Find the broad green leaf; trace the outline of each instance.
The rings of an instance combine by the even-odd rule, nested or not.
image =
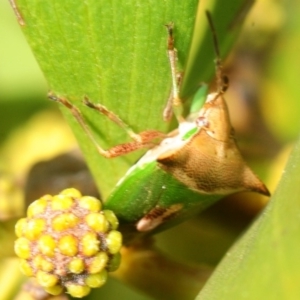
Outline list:
[[[169,131],[169,124],[162,121],[162,112],[171,88],[171,78],[166,50],[166,31],[164,24],[175,22],[175,43],[178,51],[179,65],[183,66],[187,64],[188,52],[196,16],[197,15],[197,29],[199,25],[206,38],[193,42],[194,48],[201,48],[200,54],[196,54],[198,65],[193,67],[186,80],[193,83],[186,86],[188,90],[195,90],[199,83],[207,80],[213,73],[214,68],[213,59],[212,40],[207,38],[211,35],[204,12],[206,8],[211,9],[221,41],[221,48],[228,47],[234,41],[228,25],[233,23],[245,0],[235,0],[230,2],[207,0],[201,2],[197,14],[198,0],[176,1],[172,0],[158,1],[149,0],[141,1],[112,1],[88,0],[84,1],[58,0],[49,1],[18,0],[18,9],[24,20],[23,30],[52,91],[57,94],[67,98],[81,110],[101,146],[105,149],[129,140],[124,131],[110,121],[83,105],[81,101],[86,94],[92,102],[104,104],[110,110],[117,114],[137,132],[148,129]],[[128,168],[142,154],[140,152],[109,160],[101,157],[69,112],[64,109],[93,173],[102,194],[105,198],[119,178],[123,176]],[[203,70],[211,70],[207,73],[203,77]]]
[[[206,285],[202,292],[198,296],[198,300],[208,300],[254,299],[258,300],[267,299],[299,299],[300,291],[300,265],[299,254],[300,244],[299,239],[300,217],[300,203],[299,199],[300,191],[299,177],[300,171],[300,139],[291,154],[281,180],[273,196],[265,210],[241,239],[228,253]]]

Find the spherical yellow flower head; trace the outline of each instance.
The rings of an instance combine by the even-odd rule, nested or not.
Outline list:
[[[28,207],[27,218],[20,219],[16,224],[15,231],[18,238],[15,243],[15,252],[21,258],[20,269],[25,275],[36,278],[40,285],[44,287],[47,292],[54,295],[58,295],[66,289],[71,296],[80,298],[87,295],[91,288],[101,287],[107,279],[107,272],[116,270],[120,263],[120,250],[122,243],[122,234],[116,230],[118,226],[118,220],[112,211],[102,210],[102,204],[98,199],[88,196],[83,196],[76,189],[68,189],[55,196],[46,195],[35,201]]]

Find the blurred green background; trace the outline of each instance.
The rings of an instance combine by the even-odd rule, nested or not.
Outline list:
[[[230,109],[233,125],[237,133],[237,139],[244,155],[253,167],[264,179],[271,192],[275,190],[291,148],[299,133],[300,126],[299,75],[300,21],[299,17],[300,7],[299,1],[277,1],[258,1],[251,10],[235,48],[226,61],[226,71],[230,79],[231,85],[226,97]],[[49,159],[59,154],[72,149],[76,144],[72,134],[62,118],[56,104],[46,100],[47,84],[27,44],[8,1],[0,0],[0,177],[0,231],[1,245],[7,245],[0,250],[0,259],[6,263],[12,262],[6,258],[12,255],[13,224],[16,216],[22,214],[24,204],[22,191],[27,173],[32,165],[40,160]],[[159,235],[157,239],[161,248],[180,260],[215,265],[240,233],[264,205],[267,199],[245,195],[241,198],[251,197],[250,204],[245,205],[240,197],[232,197],[210,209],[200,217]],[[109,299],[116,299],[121,292],[123,299],[151,299],[136,292],[114,280],[110,280],[104,288],[93,292],[102,297],[109,294]],[[4,279],[7,269],[0,269],[0,289],[5,286],[7,293],[6,299],[10,299],[15,292],[15,285],[11,284],[11,289]],[[200,237],[195,246],[194,236]],[[24,279],[20,275],[18,283]]]

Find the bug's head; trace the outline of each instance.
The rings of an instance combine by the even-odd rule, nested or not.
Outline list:
[[[197,126],[203,128],[207,133],[210,136],[214,139],[219,141],[226,142],[232,137],[233,130],[231,125],[229,113],[227,105],[223,96],[223,93],[218,92],[216,93],[212,93],[207,96],[207,99],[204,105],[200,111],[198,117],[196,121]]]

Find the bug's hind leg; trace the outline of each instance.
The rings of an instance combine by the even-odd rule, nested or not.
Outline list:
[[[83,102],[89,107],[96,110],[107,117],[121,127],[133,140],[132,142],[125,143],[118,145],[112,147],[112,148],[105,150],[101,147],[93,135],[80,110],[65,98],[57,96],[51,92],[48,95],[48,99],[58,102],[68,108],[71,113],[75,118],[82,128],[88,137],[92,142],[95,146],[99,154],[107,158],[111,158],[127,154],[136,150],[146,148],[150,148],[156,145],[156,140],[160,140],[164,138],[165,134],[161,132],[153,130],[145,131],[138,134],[136,133],[124,122],[115,114],[102,105],[98,104],[94,104],[90,102],[86,97]]]

